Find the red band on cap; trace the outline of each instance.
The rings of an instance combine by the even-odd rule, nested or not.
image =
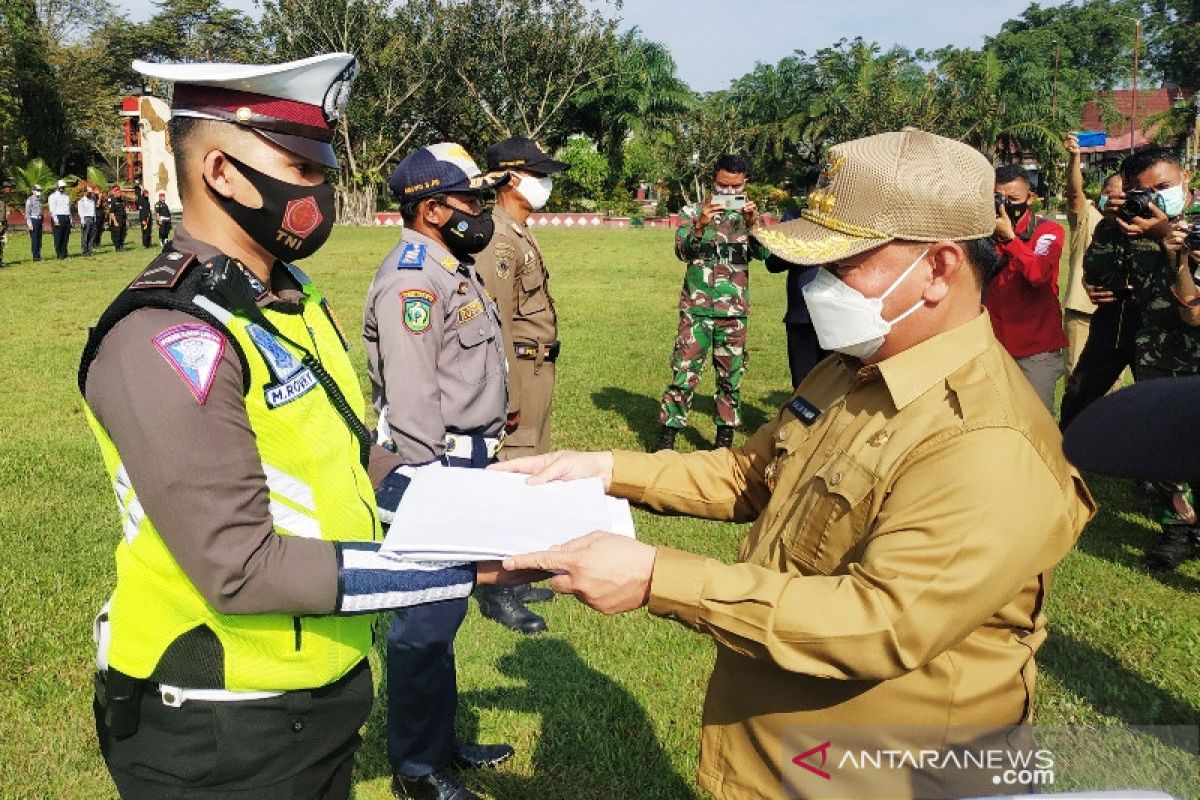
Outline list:
[[[247,108],[254,117],[268,118],[329,130],[323,109],[319,106],[253,93],[222,88],[187,84],[176,84],[171,105],[178,109],[220,109],[234,116],[242,108]]]

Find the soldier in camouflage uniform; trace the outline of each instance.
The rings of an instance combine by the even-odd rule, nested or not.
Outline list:
[[[1138,381],[1200,374],[1200,292],[1193,281],[1194,257],[1185,253],[1184,244],[1188,223],[1180,218],[1188,195],[1188,176],[1173,152],[1155,147],[1132,154],[1121,167],[1125,189],[1145,189],[1156,193],[1150,217],[1129,219],[1119,213],[1099,222],[1084,260],[1084,281],[1132,297],[1143,319],[1135,338],[1134,378]],[[1172,570],[1190,555],[1197,538],[1197,514],[1192,504],[1197,486],[1168,486],[1165,494],[1170,496],[1162,515],[1163,535],[1146,552],[1146,563],[1153,569]]]
[[[676,231],[675,254],[688,264],[679,301],[680,323],[671,362],[672,380],[663,395],[660,412],[661,434],[652,451],[673,449],[677,431],[683,427],[699,377],[711,351],[716,379],[717,448],[731,446],[735,427],[741,426],[740,384],[747,365],[747,321],[749,313],[749,261],[754,258],[765,259],[768,252],[748,235],[759,219],[755,203],[743,199],[749,166],[741,157],[725,154],[718,159],[713,174],[713,194],[705,204],[686,207],[681,211],[685,223]]]

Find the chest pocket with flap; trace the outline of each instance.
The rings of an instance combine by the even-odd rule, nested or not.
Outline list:
[[[835,572],[866,534],[867,500],[878,482],[877,475],[844,451],[837,451],[818,469],[807,483],[796,495],[794,508],[785,524],[784,544],[790,556],[813,570],[827,575]]]
[[[492,344],[497,332],[490,315],[485,311],[474,318],[461,324],[453,324],[460,348],[455,358],[461,379],[469,385],[477,385],[495,377],[500,367],[499,358],[494,353],[495,348]]]
[[[547,306],[546,293],[543,288],[545,280],[543,268],[536,261],[532,261],[523,266],[518,278],[520,285],[520,294],[518,300],[518,313],[523,316],[528,316],[544,310]]]

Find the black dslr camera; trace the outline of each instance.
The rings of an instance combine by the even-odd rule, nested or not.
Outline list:
[[[1191,251],[1200,251],[1200,222],[1193,222],[1189,228],[1184,243],[1186,248]]]
[[[1132,189],[1124,193],[1124,200],[1116,215],[1128,222],[1136,218],[1151,219],[1155,216],[1151,210],[1155,205],[1155,192],[1147,189]]]
[[[999,193],[995,193],[994,196],[995,212],[998,217],[1000,215],[1006,201],[1005,195]]]

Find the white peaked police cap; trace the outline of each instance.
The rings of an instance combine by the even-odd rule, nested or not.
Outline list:
[[[258,65],[226,63],[157,63],[135,60],[131,66],[141,74],[173,83],[172,112],[174,116],[219,120],[248,128],[283,148],[329,167],[338,166],[332,145],[335,128],[342,115],[357,68],[357,59],[349,53],[330,53],[280,64]]]

